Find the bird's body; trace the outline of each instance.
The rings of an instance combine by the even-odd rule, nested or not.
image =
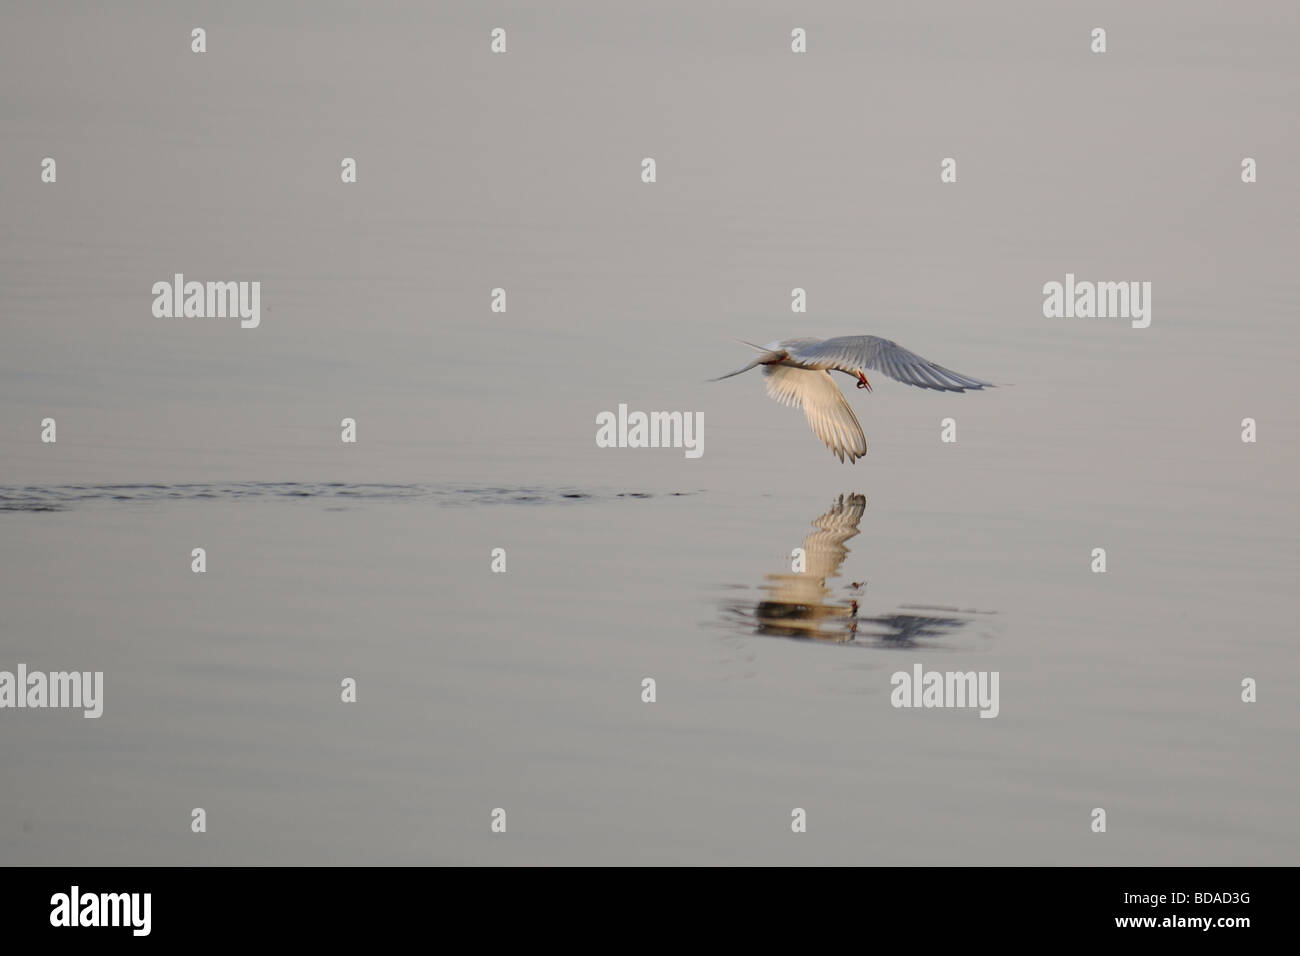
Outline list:
[[[866,335],[825,339],[805,338],[786,339],[759,346],[744,342],[762,353],[746,366],[720,378],[728,378],[762,365],[768,394],[777,401],[803,409],[812,429],[840,460],[852,462],[866,454],[867,446],[863,430],[846,398],[831,377],[830,371],[838,371],[856,379],[859,388],[871,389],[865,372],[878,371],[893,379],[922,388],[959,392],[991,387],[991,383],[965,376],[937,365],[887,339]]]

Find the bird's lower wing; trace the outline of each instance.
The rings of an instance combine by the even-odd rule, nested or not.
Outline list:
[[[900,346],[895,342],[874,336],[843,336],[788,349],[792,359],[802,364],[833,369],[855,375],[859,369],[875,370],[903,383],[923,388],[953,391],[976,390],[993,386],[989,383],[957,373],[936,364]]]
[[[819,370],[807,370],[789,366],[769,365],[764,367],[765,384],[768,395],[784,404],[802,408],[812,429],[840,460],[855,461],[866,453],[867,445],[864,433],[851,407],[827,371]]]

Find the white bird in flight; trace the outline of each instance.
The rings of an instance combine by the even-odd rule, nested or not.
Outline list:
[[[802,408],[814,432],[841,461],[855,462],[867,452],[866,438],[855,413],[829,373],[836,370],[857,379],[857,387],[872,390],[864,371],[879,371],[900,382],[924,388],[957,392],[993,387],[991,383],[965,376],[930,362],[894,342],[876,336],[864,335],[822,339],[798,338],[772,342],[765,346],[741,342],[763,353],[741,369],[711,381],[720,381],[762,365],[768,395],[783,404]]]

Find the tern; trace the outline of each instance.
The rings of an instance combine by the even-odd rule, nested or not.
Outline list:
[[[887,339],[869,335],[827,338],[796,338],[773,342],[763,347],[741,341],[762,353],[746,366],[711,381],[720,381],[762,365],[767,395],[786,405],[802,408],[813,431],[841,461],[854,462],[867,453],[866,437],[855,413],[829,373],[839,371],[857,380],[857,388],[872,391],[865,371],[878,371],[902,383],[930,389],[961,392],[994,386],[990,383],[966,376],[937,365]]]

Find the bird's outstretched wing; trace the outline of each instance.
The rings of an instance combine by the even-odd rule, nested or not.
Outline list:
[[[923,388],[954,391],[976,390],[994,386],[990,383],[957,373],[929,361],[889,340],[874,335],[836,337],[820,341],[794,340],[783,344],[791,359],[808,368],[832,369],[856,376],[858,369],[876,370],[898,381]]]
[[[866,454],[867,446],[865,435],[851,407],[827,371],[802,369],[789,366],[767,365],[763,368],[768,395],[784,404],[802,408],[812,429],[842,462],[847,458],[851,463]]]

